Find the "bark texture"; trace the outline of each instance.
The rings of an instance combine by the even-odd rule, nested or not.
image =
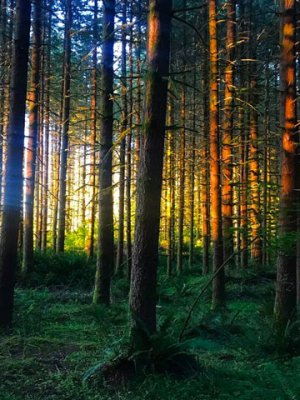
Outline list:
[[[31,58],[32,65],[29,98],[29,135],[27,141],[25,156],[25,199],[23,223],[23,256],[22,271],[24,275],[31,268],[33,260],[34,240],[33,241],[34,211],[35,172],[36,158],[36,148],[39,125],[39,101],[40,67],[41,37],[42,33],[41,16],[41,0],[35,0],[33,4],[33,44]]]
[[[295,72],[296,60],[295,38],[296,26],[296,1],[292,0],[285,0],[282,2],[281,45],[281,57],[280,61],[281,71],[281,103],[283,123],[282,132],[282,153],[281,176],[280,211],[279,222],[282,245],[280,248],[277,263],[277,282],[274,312],[276,320],[281,324],[285,326],[292,317],[296,306],[296,242],[295,235],[297,231],[297,194],[296,190],[299,189],[297,179],[299,175],[299,157],[297,148],[299,136],[296,130],[297,119],[296,118],[296,76]],[[289,246],[287,241],[290,241]]]
[[[10,101],[9,122],[7,136],[7,146],[4,183],[3,216],[1,230],[0,255],[0,326],[6,327],[11,323],[13,314],[15,275],[17,267],[17,251],[18,235],[20,219],[23,182],[22,174],[23,156],[25,111],[27,84],[28,58],[31,0],[16,0],[16,7],[15,20],[12,55],[12,62],[10,94]]]
[[[211,229],[211,237],[213,248],[213,272],[216,272],[223,262],[222,220],[221,217],[221,192],[220,169],[220,147],[219,118],[218,89],[218,58],[217,35],[217,25],[216,4],[216,0],[209,0],[209,41],[210,63],[210,185],[211,205],[210,209]],[[225,283],[224,268],[218,274],[213,281],[212,302],[212,307],[216,308],[220,306],[224,303]]]
[[[113,207],[112,184],[112,150],[113,128],[113,56],[114,34],[115,0],[111,0],[103,3],[103,36],[102,54],[101,77],[102,96],[101,111],[100,151],[99,191],[99,217],[98,240],[98,252],[93,303],[99,303],[110,304],[110,288],[111,276],[114,270],[114,245],[113,222]]]
[[[170,39],[172,0],[150,0],[149,7],[147,59],[147,72],[145,86],[144,118],[140,156],[140,161],[137,185],[137,198],[135,228],[131,282],[130,305],[133,318],[133,338],[137,340],[142,332],[141,325],[150,333],[156,332],[156,297],[159,230],[163,159],[167,97]]]

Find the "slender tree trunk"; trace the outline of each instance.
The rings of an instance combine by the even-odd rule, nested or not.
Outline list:
[[[220,170],[220,136],[218,124],[219,115],[218,94],[218,59],[217,36],[217,25],[216,0],[209,0],[209,29],[210,61],[210,180],[211,206],[210,210],[211,228],[211,235],[213,247],[213,273],[218,270],[223,261],[222,223],[221,214],[221,193]],[[216,308],[223,305],[225,293],[225,282],[224,269],[222,269],[213,281],[212,302],[212,307]]]
[[[52,0],[51,0],[49,4],[48,27],[48,32],[46,54],[46,62],[45,85],[45,121],[44,144],[44,163],[43,190],[43,198],[44,200],[42,214],[42,237],[41,248],[44,253],[47,247],[48,221],[48,209],[49,201],[48,203],[49,187],[49,150],[50,128],[50,100],[51,78],[51,56],[52,34],[52,14],[51,10],[52,6]]]
[[[196,148],[196,70],[195,68],[193,78],[193,122],[192,127],[191,154],[190,177],[190,219],[190,230],[189,253],[189,267],[192,268],[194,261],[194,240],[195,234],[194,236],[195,218],[195,170]],[[196,59],[195,62],[196,65]]]
[[[66,0],[65,21],[64,44],[64,57],[63,90],[62,113],[61,140],[59,174],[59,185],[58,224],[57,247],[58,252],[64,252],[66,220],[66,194],[67,188],[66,184],[67,172],[69,137],[68,138],[69,130],[70,97],[71,67],[70,63],[71,61],[71,36],[72,14],[72,0]]]
[[[5,76],[9,74],[8,66],[6,61],[8,57],[7,50],[8,50],[7,41],[7,0],[1,0],[0,5],[0,214],[2,209],[2,187],[3,165],[4,155],[5,117],[5,107],[6,93],[7,91],[5,85]]]
[[[265,100],[264,104],[265,108],[264,119],[264,139],[263,162],[263,184],[264,182],[263,191],[263,210],[262,229],[262,233],[264,238],[263,242],[263,246],[262,263],[265,267],[269,262],[268,253],[269,255],[268,244],[268,212],[269,208],[268,201],[268,187],[269,181],[268,166],[269,151],[268,149],[270,145],[269,137],[270,135],[270,117],[269,113],[270,107],[270,92],[269,61],[267,61],[265,68]]]
[[[171,277],[173,270],[173,264],[174,242],[174,205],[175,201],[174,196],[174,136],[174,99],[170,97],[169,101],[168,110],[169,123],[168,124],[170,127],[168,134],[168,149],[167,153],[168,173],[168,192],[167,197],[168,209],[167,213],[168,217],[168,221],[167,224],[168,228],[167,241],[168,245],[167,254],[167,275]]]
[[[132,259],[132,230],[131,225],[132,221],[131,212],[131,190],[132,168],[131,164],[132,162],[131,152],[132,140],[133,118],[133,73],[134,73],[133,66],[133,29],[132,25],[133,17],[133,8],[134,7],[130,6],[130,34],[129,53],[130,71],[129,102],[130,106],[129,115],[129,124],[130,130],[127,136],[126,145],[126,155],[127,159],[126,170],[126,211],[126,235],[127,257],[127,275],[129,282],[131,277]]]
[[[224,97],[224,108],[223,131],[222,164],[222,221],[224,244],[224,259],[226,259],[233,253],[233,189],[232,185],[233,173],[233,154],[232,149],[233,145],[232,141],[233,135],[233,114],[234,92],[234,61],[235,39],[236,9],[236,4],[235,0],[228,0],[226,5],[227,9],[226,36],[226,64],[224,80],[225,80]]]
[[[292,317],[296,306],[296,237],[297,229],[297,195],[296,190],[299,189],[297,180],[299,173],[299,157],[297,150],[299,136],[296,132],[296,103],[295,50],[296,12],[296,0],[283,0],[281,17],[282,21],[281,27],[282,31],[281,44],[280,72],[281,88],[281,101],[283,125],[282,128],[282,153],[281,176],[280,209],[279,225],[280,227],[280,236],[283,244],[280,248],[277,263],[277,282],[275,304],[274,311],[275,317],[279,324],[285,326]],[[285,246],[284,244],[291,235],[294,235],[293,243]]]
[[[163,159],[168,82],[166,78],[168,74],[171,22],[172,0],[150,0],[148,21],[147,74],[145,84],[145,92],[143,137],[140,157],[140,163],[137,186],[137,200],[132,272],[131,279],[130,306],[133,318],[133,326],[132,335],[134,344],[143,339],[144,330],[140,324],[150,333],[156,332],[156,289],[160,212],[160,206],[162,182]]]
[[[88,129],[88,125],[87,121],[85,121],[84,132],[84,143],[81,149],[80,148],[78,152],[79,154],[79,160],[81,156],[82,158],[82,170],[80,175],[81,185],[82,190],[81,191],[81,210],[80,214],[77,219],[77,220],[81,221],[80,225],[84,228],[84,242],[86,238],[86,210],[87,206],[86,197],[86,188],[87,166],[87,143]],[[75,158],[76,156],[76,152],[74,157]],[[76,162],[75,160],[74,163]]]
[[[207,274],[209,270],[209,260],[210,238],[210,182],[209,159],[209,98],[209,69],[208,56],[205,48],[202,54],[204,60],[203,65],[202,91],[203,93],[203,147],[201,151],[201,159],[202,163],[201,170],[201,196],[202,226],[202,270],[203,274]],[[205,29],[205,38],[208,43],[208,29]],[[208,19],[208,13],[205,8],[204,14],[205,18]]]
[[[181,104],[180,115],[181,123],[182,127],[180,133],[179,165],[179,198],[178,221],[178,237],[177,260],[177,273],[180,274],[183,268],[183,254],[184,235],[185,193],[185,173],[186,139],[186,27],[187,26],[183,25],[183,71],[184,71],[182,92],[181,97]],[[186,7],[186,0],[183,0],[183,9],[187,8]],[[184,12],[184,20],[186,17],[186,12]]]
[[[244,65],[244,61],[240,59],[245,58],[245,46],[244,44],[245,38],[249,38],[248,25],[246,22],[245,13],[245,3],[244,0],[239,2],[240,14],[240,24],[239,41],[241,41],[241,45],[239,47],[240,55],[239,53],[240,68],[239,81],[240,79],[241,92],[240,96],[243,102],[243,103],[239,109],[238,119],[238,123],[240,135],[239,148],[240,171],[239,194],[239,242],[241,250],[240,257],[240,266],[244,269],[248,267],[248,223],[247,225],[248,209],[247,195],[248,187],[248,134],[246,120],[246,113],[244,107],[244,105],[248,100],[246,95],[241,90],[245,91],[245,84],[248,73]]]
[[[113,94],[113,57],[114,35],[115,0],[109,0],[103,3],[103,33],[101,79],[102,85],[101,123],[100,142],[100,161],[99,184],[99,217],[98,240],[98,251],[97,266],[95,280],[95,285],[93,301],[97,303],[101,302],[105,304],[110,304],[110,290],[111,276],[114,270],[114,242],[113,219],[112,171],[112,150],[113,128],[113,102],[112,98]]]
[[[249,174],[250,196],[250,218],[251,240],[254,240],[251,247],[251,257],[257,264],[261,263],[262,257],[261,223],[260,202],[259,177],[259,166],[258,119],[257,103],[256,99],[257,83],[256,71],[254,71],[251,80],[251,88],[252,106],[250,112],[250,155]]]
[[[137,52],[137,72],[138,76],[137,83],[137,87],[136,116],[136,127],[137,125],[135,142],[136,152],[135,156],[136,172],[136,176],[138,173],[139,164],[140,156],[140,149],[141,145],[140,141],[141,137],[141,115],[142,109],[141,104],[142,106],[141,91],[142,81],[141,77],[142,73],[142,61],[141,57],[142,43],[142,37],[141,22],[138,23]],[[138,8],[137,15],[138,21],[140,21],[142,17],[142,1],[138,1]]]
[[[92,77],[92,88],[91,111],[91,124],[90,147],[90,171],[91,201],[91,206],[90,215],[88,240],[87,247],[87,255],[89,259],[93,258],[94,252],[95,221],[96,205],[96,157],[95,146],[96,142],[97,122],[97,54],[98,32],[98,0],[94,0],[93,32],[93,44]]]
[[[23,160],[24,136],[25,110],[27,85],[28,56],[30,23],[30,11],[31,5],[29,0],[16,0],[16,7],[14,31],[12,55],[12,70],[10,90],[10,103],[9,122],[7,136],[7,152],[5,169],[4,186],[3,217],[1,229],[0,256],[0,326],[9,326],[12,320],[14,299],[15,274],[17,267],[17,252],[18,234],[20,219],[23,182],[22,172]]]
[[[34,201],[35,179],[36,148],[39,125],[39,96],[41,49],[41,40],[42,26],[41,22],[42,18],[41,7],[41,0],[34,0],[33,7],[33,44],[31,58],[32,67],[31,74],[31,78],[29,96],[29,135],[27,141],[25,156],[25,197],[24,218],[23,227],[24,231],[23,236],[23,249],[22,272],[24,275],[32,267],[34,246],[33,233]]]
[[[122,106],[121,129],[120,137],[121,135],[120,150],[120,160],[119,183],[119,222],[118,243],[117,252],[116,271],[119,275],[123,275],[124,249],[124,221],[125,199],[125,162],[126,140],[126,133],[128,124],[127,89],[126,43],[127,37],[126,30],[127,16],[127,1],[123,1],[122,22],[123,27],[122,34],[122,58],[121,75],[122,73],[121,82]]]
[[[57,136],[53,142],[53,194],[54,198],[53,217],[53,224],[52,229],[53,241],[52,245],[53,251],[57,251],[57,224],[58,208],[58,204],[59,198],[58,200],[59,190],[59,169],[60,161],[61,131],[60,133],[61,128],[56,126],[56,130]]]
[[[45,106],[44,108],[45,100],[45,84],[44,86],[45,78],[45,51],[44,40],[45,34],[44,27],[45,23],[43,21],[42,40],[40,59],[40,70],[39,99],[39,106],[38,110],[39,112],[38,127],[39,125],[37,140],[37,146],[35,163],[36,167],[35,176],[35,189],[34,191],[36,195],[35,208],[36,208],[35,229],[35,233],[36,241],[35,245],[37,250],[41,250],[42,232],[42,219],[44,199],[43,196],[44,193],[42,184],[43,180],[44,166],[44,124]]]

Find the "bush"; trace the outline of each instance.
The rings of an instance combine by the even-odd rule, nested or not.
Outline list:
[[[32,269],[26,278],[18,281],[25,286],[63,286],[80,288],[85,289],[90,289],[93,285],[95,273],[95,261],[88,261],[84,252],[73,252],[69,251],[64,253],[56,254],[52,252],[47,252],[43,254],[37,251],[34,256],[34,263]]]

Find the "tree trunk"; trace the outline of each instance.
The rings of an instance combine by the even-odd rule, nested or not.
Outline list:
[[[2,180],[3,172],[4,150],[5,122],[5,112],[6,94],[7,92],[5,82],[5,76],[9,75],[9,69],[7,63],[8,56],[7,33],[7,0],[1,0],[0,5],[0,83],[1,81],[0,90],[0,214],[2,209]]]
[[[232,185],[233,173],[233,156],[232,149],[233,145],[232,141],[233,135],[233,110],[234,88],[234,65],[235,35],[236,13],[236,4],[235,0],[227,0],[227,18],[226,27],[227,31],[226,36],[226,64],[224,80],[225,80],[224,97],[224,109],[223,130],[222,163],[222,222],[224,246],[224,259],[226,259],[232,254],[233,250],[233,189]]]
[[[202,273],[207,274],[209,270],[209,260],[210,238],[210,182],[209,159],[209,101],[208,97],[209,89],[209,70],[208,57],[206,49],[203,49],[202,56],[204,60],[203,63],[202,91],[203,95],[202,99],[203,103],[203,119],[204,123],[203,130],[203,146],[201,150],[201,160],[202,164],[201,171],[201,201],[202,223]],[[206,27],[205,32],[205,38],[208,42],[208,30]],[[207,8],[204,11],[204,18],[207,19],[208,15]]]
[[[131,150],[132,140],[133,118],[133,73],[134,73],[133,66],[133,29],[132,25],[133,17],[133,9],[131,5],[130,10],[130,34],[129,53],[130,71],[129,102],[130,106],[129,115],[129,128],[130,130],[127,136],[126,145],[126,155],[127,159],[126,170],[126,188],[125,186],[126,194],[126,235],[127,257],[127,275],[129,282],[131,277],[132,255],[132,230],[131,225],[132,221],[131,210],[131,194],[132,164]]]
[[[239,62],[240,70],[239,76],[241,91],[240,97],[241,97],[243,104],[239,107],[238,124],[240,134],[239,141],[240,178],[239,187],[239,242],[241,251],[240,256],[240,266],[244,269],[248,267],[248,223],[247,225],[248,209],[247,195],[248,185],[248,136],[246,120],[246,113],[244,109],[244,104],[248,102],[247,96],[244,94],[246,83],[246,78],[249,71],[247,71],[244,65],[244,60],[240,60],[244,57],[251,58],[246,49],[246,52],[244,43],[245,39],[249,38],[248,25],[246,22],[245,13],[245,6],[248,3],[243,0],[239,2],[240,14],[240,25],[239,40],[241,43],[239,47]]]
[[[59,174],[59,185],[58,224],[57,247],[58,252],[64,252],[66,219],[66,194],[67,188],[66,184],[68,156],[68,148],[69,140],[68,136],[69,130],[70,96],[71,68],[70,62],[71,60],[71,42],[72,6],[72,0],[66,0],[65,21],[64,44],[64,62],[63,85],[62,117],[60,157]]]
[[[261,221],[260,204],[259,175],[259,170],[258,125],[258,116],[256,96],[257,88],[257,81],[256,71],[253,71],[253,74],[251,78],[251,88],[252,106],[250,112],[250,155],[249,174],[250,196],[250,217],[251,239],[252,243],[251,250],[251,257],[255,263],[260,264],[262,259]]]
[[[216,4],[216,0],[209,0],[209,40],[210,62],[210,180],[211,206],[210,210],[211,226],[211,236],[213,247],[213,272],[217,271],[223,261],[222,223],[221,214],[221,193],[220,170],[220,138],[218,122],[219,117],[218,94],[218,59],[217,36],[217,25]],[[216,308],[223,305],[225,293],[225,279],[224,268],[218,274],[213,281],[212,302],[212,307]]]
[[[270,108],[270,83],[269,60],[268,60],[265,67],[265,98],[264,105],[265,109],[264,116],[264,139],[263,162],[263,184],[264,182],[263,191],[263,216],[262,223],[263,245],[263,249],[262,262],[263,266],[267,266],[269,262],[269,257],[268,240],[269,236],[268,233],[269,229],[268,218],[269,207],[268,200],[269,188],[268,190],[269,180],[269,164],[268,162],[270,150],[269,152],[270,140],[269,138],[270,134],[270,116],[269,112]]]
[[[168,176],[167,204],[168,208],[167,213],[167,219],[168,217],[167,226],[168,231],[167,238],[167,275],[171,277],[173,270],[174,242],[174,212],[175,198],[174,194],[175,190],[174,183],[174,143],[175,145],[174,136],[174,99],[171,97],[168,104],[168,112],[169,124],[170,128],[168,132],[168,149],[167,154]]]
[[[140,155],[140,164],[137,185],[137,197],[134,246],[130,297],[130,304],[133,320],[132,338],[135,345],[143,338],[145,328],[150,334],[156,332],[156,297],[159,231],[163,160],[167,97],[169,58],[172,0],[150,0],[149,7],[147,61],[147,74],[145,84],[145,92],[143,137]]]
[[[29,134],[26,147],[25,156],[25,186],[23,236],[23,249],[22,272],[25,275],[32,266],[33,260],[34,243],[33,236],[34,199],[35,183],[36,148],[39,125],[39,97],[41,46],[41,36],[42,32],[41,17],[41,0],[35,0],[33,4],[33,44],[31,58],[32,67],[29,97]]]
[[[282,128],[282,154],[281,177],[280,208],[279,224],[280,230],[280,236],[282,243],[279,250],[277,265],[277,283],[274,312],[277,322],[281,325],[285,326],[292,317],[296,307],[296,262],[297,204],[297,195],[296,190],[299,189],[297,180],[299,173],[299,157],[297,150],[299,136],[296,132],[297,121],[296,116],[296,94],[295,61],[296,2],[295,0],[284,0],[282,4],[282,11],[281,15],[282,21],[281,27],[282,31],[281,44],[280,72],[281,88],[281,101],[283,125]]]
[[[114,25],[115,9],[115,0],[107,0],[103,5],[103,32],[101,80],[102,93],[101,116],[100,147],[99,197],[99,218],[98,241],[98,251],[97,266],[95,280],[95,286],[93,299],[94,303],[99,303],[110,304],[110,288],[111,276],[114,270],[114,243],[113,220],[112,172],[112,150],[113,128],[113,77],[114,73],[113,68]]]
[[[192,133],[191,150],[191,154],[190,177],[190,230],[189,253],[189,267],[192,268],[194,261],[194,241],[195,211],[195,171],[196,149],[196,68],[193,75],[193,123],[192,127],[193,131]],[[195,58],[195,65],[197,61]]]
[[[51,77],[51,55],[52,33],[52,0],[49,4],[48,27],[48,33],[46,55],[45,98],[45,121],[44,144],[44,161],[43,190],[43,201],[44,201],[42,213],[42,236],[41,249],[44,253],[47,247],[48,225],[48,209],[49,201],[48,203],[49,187],[49,151],[50,129],[50,99]]]
[[[124,249],[124,220],[125,198],[125,159],[127,127],[128,123],[127,92],[127,77],[126,54],[126,43],[127,37],[126,33],[127,13],[127,2],[123,1],[122,22],[123,27],[122,32],[122,48],[121,85],[122,105],[121,126],[121,130],[120,134],[121,138],[120,147],[120,157],[119,186],[119,218],[118,225],[119,223],[118,241],[117,254],[116,271],[119,275],[123,275]]]
[[[93,49],[92,72],[92,88],[91,111],[91,124],[90,147],[90,171],[91,201],[91,206],[90,215],[88,240],[87,247],[87,255],[89,259],[93,258],[94,254],[94,242],[95,230],[96,198],[96,159],[95,146],[96,142],[97,122],[97,54],[98,32],[98,0],[94,0],[93,32]]]
[[[0,255],[0,326],[9,326],[12,320],[14,297],[15,274],[17,267],[17,252],[18,234],[20,219],[23,182],[22,172],[23,162],[24,133],[25,113],[27,82],[29,38],[30,26],[30,13],[31,5],[29,0],[17,0],[16,5],[15,24],[14,28],[12,68],[10,91],[10,103],[9,122],[7,136],[7,154],[5,167],[4,188],[3,215],[1,230]]]
[[[182,127],[180,133],[179,165],[179,198],[178,221],[178,237],[177,260],[177,273],[180,274],[183,268],[183,251],[184,237],[185,197],[185,176],[186,136],[186,25],[183,25],[183,41],[182,45],[183,49],[183,84],[181,96],[180,123]],[[186,0],[183,0],[183,8],[185,11],[186,5]],[[186,17],[186,12],[184,12],[184,21]]]

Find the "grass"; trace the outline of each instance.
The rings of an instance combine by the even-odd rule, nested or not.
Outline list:
[[[16,290],[16,308],[14,329],[8,334],[0,333],[0,400],[103,400],[132,399],[147,400],[236,399],[251,400],[268,399],[273,400],[300,399],[300,361],[299,330],[291,328],[284,336],[275,335],[271,320],[272,303],[274,296],[274,283],[270,274],[255,271],[242,273],[232,272],[227,283],[228,307],[221,313],[212,313],[209,306],[210,292],[201,299],[185,334],[185,340],[193,339],[192,351],[198,356],[200,373],[193,378],[179,379],[167,375],[151,374],[136,379],[126,386],[113,389],[96,383],[83,384],[82,379],[85,372],[92,366],[100,362],[104,362],[122,351],[128,335],[128,309],[126,299],[128,286],[125,280],[114,281],[114,304],[109,308],[91,305],[91,293],[82,285],[69,287],[65,285],[33,288],[27,286]],[[165,332],[176,341],[190,305],[207,278],[200,276],[196,270],[182,276],[169,279],[162,273],[159,280],[158,319]]]

